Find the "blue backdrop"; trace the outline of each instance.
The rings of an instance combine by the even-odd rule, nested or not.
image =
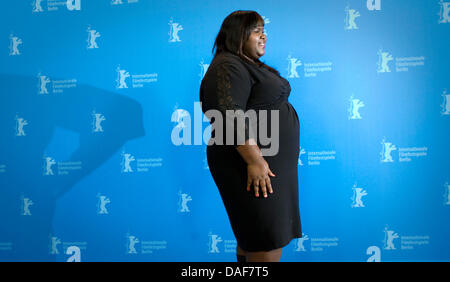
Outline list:
[[[290,101],[297,110],[300,120],[299,196],[303,238],[294,240],[283,249],[282,261],[450,261],[450,151],[448,146],[450,125],[450,2],[441,0],[398,0],[243,1],[55,0],[21,0],[2,3],[0,33],[0,260],[115,261],[235,261],[236,243],[220,196],[207,167],[205,141],[194,137],[208,134],[208,122],[204,121],[198,107],[200,82],[212,58],[212,46],[223,19],[234,10],[255,10],[264,17],[268,40],[263,61],[276,68],[292,85]],[[182,145],[174,142],[176,136],[184,137]]]

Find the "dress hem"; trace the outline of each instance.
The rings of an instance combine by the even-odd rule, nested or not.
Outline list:
[[[273,247],[269,248],[264,248],[255,250],[253,249],[246,249],[239,245],[239,243],[237,243],[242,250],[246,252],[266,252],[281,248],[283,248],[288,245],[290,244],[290,243],[293,239],[302,238],[302,235],[297,235],[299,234],[291,236],[288,240],[286,240],[279,244],[277,244]]]

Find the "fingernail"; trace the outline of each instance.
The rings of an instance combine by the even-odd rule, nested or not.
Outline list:
[[[264,197],[267,198],[267,194],[264,194]]]

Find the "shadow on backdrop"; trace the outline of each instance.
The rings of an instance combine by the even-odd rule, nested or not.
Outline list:
[[[3,246],[1,261],[54,261],[56,256],[52,250],[52,221],[57,200],[74,186],[77,182],[100,166],[114,154],[129,140],[145,135],[143,124],[142,109],[141,105],[128,97],[85,85],[64,89],[63,93],[52,93],[48,83],[48,94],[39,94],[39,78],[0,74],[1,91],[0,103],[0,242]],[[81,162],[81,169],[70,170],[67,174],[58,174],[58,161],[50,156],[45,156],[45,151],[52,139],[53,134],[58,127],[75,132],[79,137],[79,146],[65,162]],[[101,123],[95,119],[95,112],[100,113],[107,119]]]

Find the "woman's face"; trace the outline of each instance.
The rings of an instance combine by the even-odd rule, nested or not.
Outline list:
[[[245,42],[244,47],[244,54],[254,60],[259,58],[265,54],[265,46],[267,39],[264,33],[264,25],[262,24],[258,24],[252,31],[247,41]]]

